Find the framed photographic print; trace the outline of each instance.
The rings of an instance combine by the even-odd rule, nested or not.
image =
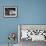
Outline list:
[[[4,8],[4,17],[16,17],[17,15],[17,7],[13,6],[7,6],[5,7]]]

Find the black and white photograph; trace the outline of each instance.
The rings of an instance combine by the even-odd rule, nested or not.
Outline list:
[[[15,7],[4,7],[4,17],[16,17],[17,15],[17,8]]]

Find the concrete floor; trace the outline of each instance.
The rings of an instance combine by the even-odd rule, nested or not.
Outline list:
[[[19,44],[15,44],[14,46],[46,46],[46,42],[44,41],[45,42],[41,41],[35,41],[27,40],[29,41],[23,40],[21,40]],[[0,46],[8,46],[8,44],[0,44]],[[11,46],[11,45],[10,44],[10,46]]]
[[[0,46],[8,46],[8,44],[0,44]],[[16,45],[9,45],[12,46],[18,46],[18,44],[14,44]]]
[[[29,41],[23,40],[22,41],[21,39],[20,44],[19,46],[46,46],[46,42],[44,41],[35,41],[27,40]]]

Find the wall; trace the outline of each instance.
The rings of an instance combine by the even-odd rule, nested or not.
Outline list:
[[[16,32],[18,32],[17,27],[18,24],[46,24],[46,0],[0,0],[0,45],[1,43],[4,44],[6,43],[7,45],[8,41],[7,37],[9,33],[10,32],[12,32],[10,31],[18,33]],[[14,5],[18,8],[18,16],[15,18],[4,18],[3,15],[3,9],[4,11],[3,6],[13,6],[11,5],[15,6]],[[17,40],[16,41],[17,43]]]
[[[16,36],[18,31],[17,30],[17,18],[5,18],[3,12],[4,14],[4,7],[7,6],[16,6],[17,8],[17,4],[18,0],[0,0],[0,44],[7,44],[9,42],[8,38],[8,34],[11,32],[16,32]],[[15,42],[18,43],[17,39],[19,38],[17,38]]]
[[[20,3],[18,3],[19,9],[19,17],[18,20],[19,18],[19,23],[22,24],[46,24],[46,20],[45,22],[46,16],[46,0],[21,0],[17,1]]]

